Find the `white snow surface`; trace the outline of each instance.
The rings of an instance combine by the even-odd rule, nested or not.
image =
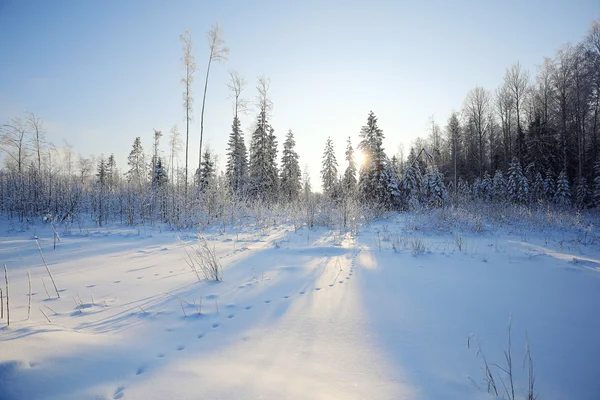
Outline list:
[[[224,265],[224,282],[198,281],[187,264],[180,240],[194,245],[194,234],[155,228],[101,228],[63,235],[55,250],[50,227],[40,224],[23,231],[10,230],[7,220],[0,222],[0,263],[8,266],[11,325],[0,319],[0,399],[493,399],[484,382],[482,351],[488,362],[503,366],[510,322],[517,398],[524,398],[528,376],[522,364],[528,337],[536,376],[538,399],[600,399],[600,249],[597,244],[584,244],[567,231],[509,233],[498,231],[479,234],[462,233],[463,247],[459,250],[453,234],[416,230],[401,215],[362,227],[357,235],[329,230],[276,226],[264,229],[249,226],[242,231],[210,229],[203,233]],[[61,295],[58,300],[36,247],[37,236]],[[28,287],[26,270],[31,272],[33,290],[31,316],[27,321]],[[426,248],[424,254],[414,254],[412,248],[420,240]]]

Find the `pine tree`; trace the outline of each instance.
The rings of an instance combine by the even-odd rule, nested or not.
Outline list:
[[[560,174],[557,180],[556,189],[554,196],[554,202],[560,205],[567,206],[571,204],[570,195],[570,191],[568,179],[565,171],[563,170]]]
[[[247,179],[248,159],[247,151],[242,130],[241,130],[239,118],[236,116],[233,121],[232,127],[232,131],[229,137],[227,155],[226,174],[229,185],[235,194],[243,193],[246,180]]]
[[[361,141],[358,147],[363,153],[365,157],[365,161],[360,169],[359,186],[360,194],[364,201],[384,204],[388,197],[386,177],[384,173],[386,160],[387,159],[383,147],[383,132],[377,125],[377,118],[371,110],[366,125],[362,127],[360,135]]]
[[[357,188],[357,183],[356,174],[357,170],[354,158],[354,150],[351,143],[350,137],[348,137],[346,150],[345,154],[346,160],[348,164],[344,173],[343,181],[345,194],[349,196],[353,196],[356,192]]]
[[[334,198],[336,192],[337,178],[337,167],[338,165],[336,159],[332,141],[330,137],[328,137],[323,155],[321,174],[322,182],[323,194],[327,196],[332,199]]]
[[[283,150],[281,162],[280,181],[280,192],[283,200],[289,202],[296,200],[299,198],[301,187],[301,171],[299,165],[298,155],[295,150],[295,142],[293,134],[290,129],[286,136],[286,139],[283,145]]]

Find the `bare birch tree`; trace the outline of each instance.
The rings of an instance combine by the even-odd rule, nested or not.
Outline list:
[[[202,104],[200,126],[199,164],[197,169],[200,169],[202,157],[203,127],[206,96],[211,65],[213,61],[219,62],[226,61],[230,50],[225,46],[225,42],[222,37],[222,31],[218,22],[214,25],[213,25],[207,34],[210,51],[205,80],[204,90]]]
[[[195,58],[194,60],[192,41],[190,32],[187,30],[179,37],[183,45],[183,55],[182,59],[185,72],[185,76],[181,81],[184,86],[183,98],[186,117],[186,132],[185,155],[185,197],[187,202],[188,178],[189,139],[189,126],[192,119],[192,112],[193,100],[191,86],[193,82],[196,69]]]

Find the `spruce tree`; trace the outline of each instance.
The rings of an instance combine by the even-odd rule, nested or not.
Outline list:
[[[140,137],[136,137],[134,141],[132,149],[128,157],[128,161],[129,169],[127,173],[127,177],[129,182],[133,184],[137,189],[141,191],[145,183],[145,177],[147,176],[145,172],[146,165],[145,162],[145,158],[141,141]]]
[[[506,199],[506,182],[504,178],[503,174],[501,170],[497,170],[494,176],[492,184],[493,190],[493,196],[494,200],[499,201]]]
[[[554,202],[560,205],[567,206],[571,204],[570,195],[570,191],[568,179],[565,171],[563,170],[560,174],[557,180],[556,189],[554,196]]]
[[[395,155],[390,162],[386,163],[386,174],[388,182],[387,191],[389,194],[389,203],[392,208],[396,209],[400,209],[402,206],[403,197],[402,194],[402,186],[401,173],[399,163]]]
[[[544,185],[544,180],[542,177],[541,173],[539,171],[535,174],[535,178],[532,187],[532,195],[533,201],[538,202],[545,200]]]
[[[543,190],[545,200],[550,201],[552,201],[554,197],[556,191],[556,187],[554,178],[551,170],[549,168],[546,172],[544,181]]]
[[[290,129],[286,136],[286,139],[283,145],[283,149],[281,162],[280,181],[280,193],[283,200],[289,202],[298,200],[301,188],[301,171],[299,165],[298,155],[295,150],[295,142],[293,134]]]
[[[210,185],[216,177],[216,172],[214,156],[208,147],[207,149],[206,147],[200,167],[197,172],[196,178],[198,187],[201,192],[205,192]]]
[[[359,191],[364,201],[383,204],[388,196],[385,172],[386,157],[383,146],[383,131],[377,126],[377,118],[371,110],[368,116],[367,125],[363,126],[360,133],[361,140],[358,147],[363,153],[365,157],[365,162],[361,165],[359,177]]]
[[[332,199],[335,198],[337,182],[337,168],[338,166],[332,141],[330,137],[328,137],[323,155],[321,174],[323,194]]]
[[[251,138],[249,163],[250,193],[254,197],[263,200],[271,201],[275,198],[277,187],[277,169],[276,165],[277,145],[273,129],[271,128],[267,119],[267,114],[265,110],[261,110],[258,116],[257,126]]]
[[[425,175],[424,184],[425,198],[427,202],[430,207],[441,207],[445,202],[447,193],[444,181],[443,175],[437,169],[433,169]]]
[[[243,193],[247,177],[248,161],[247,149],[245,143],[242,130],[241,130],[239,118],[235,115],[232,126],[232,131],[229,137],[227,153],[226,175],[229,186],[232,191],[237,194]]]
[[[510,199],[515,202],[520,203],[525,203],[528,201],[529,191],[529,183],[527,179],[523,174],[521,166],[518,160],[514,158],[509,167],[509,172],[507,188],[508,194]]]
[[[485,200],[491,200],[493,196],[493,185],[491,177],[488,171],[486,170],[481,181],[480,193],[481,197]]]
[[[581,176],[578,181],[576,191],[576,206],[579,208],[583,208],[587,205],[589,193],[589,189],[585,177]]]
[[[600,207],[600,160],[594,164],[594,175],[593,196],[593,202],[595,207]]]
[[[107,165],[103,155],[102,155],[98,164],[97,172],[98,198],[98,224],[101,228],[103,225],[103,217],[105,214],[106,201],[105,201],[107,181],[108,179]]]
[[[419,162],[413,162],[405,169],[402,177],[401,186],[404,196],[404,200],[408,201],[408,205],[413,208],[417,208],[420,204],[423,185],[423,178]]]
[[[344,173],[343,181],[345,194],[349,196],[353,196],[356,192],[357,188],[357,181],[356,174],[357,170],[354,158],[354,150],[351,143],[350,137],[348,137],[346,150],[345,154],[346,160],[348,164]]]

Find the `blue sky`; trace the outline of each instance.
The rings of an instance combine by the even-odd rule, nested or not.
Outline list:
[[[535,76],[535,68],[564,43],[581,41],[593,19],[600,17],[600,0],[460,1],[198,1],[34,1],[0,0],[0,123],[31,110],[45,121],[48,140],[61,146],[66,138],[83,156],[115,153],[122,170],[135,137],[139,135],[149,151],[154,128],[167,133],[175,123],[184,131],[180,34],[189,29],[193,37],[198,70],[194,85],[196,118],[192,125],[190,147],[191,166],[197,162],[202,84],[208,55],[205,33],[218,20],[231,53],[228,62],[212,67],[205,116],[205,141],[220,155],[222,167],[233,111],[226,87],[229,70],[236,70],[249,81],[245,97],[254,98],[257,77],[263,74],[271,78],[270,96],[274,104],[272,123],[281,144],[288,128],[294,131],[302,165],[309,164],[314,187],[318,184],[321,157],[327,136],[333,137],[341,170],[346,137],[351,136],[354,144],[370,110],[374,111],[386,136],[384,144],[389,155],[395,153],[401,142],[407,149],[414,138],[427,135],[432,114],[443,127],[451,111],[460,108],[467,91],[478,85],[494,90],[501,82],[505,69],[518,60]],[[247,138],[255,113],[241,117]],[[167,134],[162,147],[167,153]]]

